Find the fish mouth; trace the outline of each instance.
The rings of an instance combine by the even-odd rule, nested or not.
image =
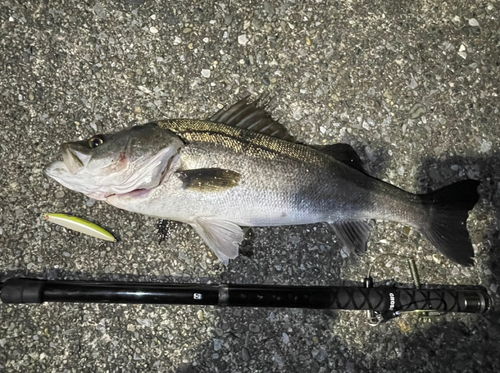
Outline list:
[[[91,157],[87,154],[80,150],[76,149],[69,144],[64,144],[61,146],[61,150],[63,161],[67,168],[70,173],[74,175],[81,171],[88,163]]]

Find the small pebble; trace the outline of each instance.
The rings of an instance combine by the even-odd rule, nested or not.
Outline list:
[[[249,330],[254,333],[259,333],[261,329],[259,325],[254,323],[250,323],[249,326]]]
[[[204,312],[202,310],[198,310],[197,313],[197,317],[199,321],[204,321]]]
[[[214,349],[215,351],[219,351],[222,347],[224,340],[220,339],[215,339],[213,340],[214,344]]]
[[[492,144],[492,142],[483,139],[481,145],[480,151],[481,153],[485,153],[491,150]]]
[[[465,45],[463,44],[462,43],[459,49],[458,55],[464,59],[466,59],[467,58],[467,54]]]
[[[246,45],[248,42],[248,38],[246,34],[241,34],[243,35],[238,36],[238,43],[241,45]]]
[[[249,351],[246,347],[243,347],[241,351],[242,359],[245,361],[249,361],[251,357]]]
[[[201,71],[201,75],[206,78],[209,78],[211,75],[211,71],[208,69],[202,69]]]
[[[272,4],[265,0],[263,4],[264,10],[268,15],[269,16],[273,16],[275,13],[275,9]]]
[[[158,32],[158,28],[157,28],[153,26],[151,27],[149,28],[151,29],[149,29],[152,34],[157,34]]]
[[[223,334],[223,330],[221,328],[217,327],[214,329],[214,333],[215,332],[217,336],[222,336]]]
[[[416,119],[418,118],[427,112],[427,108],[422,104],[421,103],[417,103],[410,109],[409,114],[410,118],[412,119]]]
[[[283,367],[284,366],[284,362],[282,357],[280,355],[276,354],[273,357],[274,362],[280,367]]]
[[[355,373],[356,370],[354,364],[355,363],[349,362],[346,365],[346,372],[349,373]]]
[[[151,327],[151,320],[146,318],[147,319],[138,318],[136,319],[138,323],[144,327]]]
[[[469,18],[469,22],[468,20],[470,26],[475,27],[479,27],[479,23],[478,22],[475,18],[471,18],[470,20]]]
[[[328,355],[325,349],[321,347],[321,348],[313,350],[312,354],[315,359],[319,362],[320,362],[324,361],[327,357]]]

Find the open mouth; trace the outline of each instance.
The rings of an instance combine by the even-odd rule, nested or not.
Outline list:
[[[62,156],[65,164],[71,174],[76,174],[84,168],[90,159],[90,156],[84,153],[73,148],[66,144],[62,144],[61,149]]]

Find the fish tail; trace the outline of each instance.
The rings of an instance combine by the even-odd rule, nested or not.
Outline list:
[[[479,199],[479,195],[477,191],[480,182],[476,180],[463,180],[437,190],[428,194],[420,195],[421,200],[428,210],[428,215],[426,220],[421,228],[421,233],[444,255],[451,260],[459,264],[466,266],[470,266],[474,263],[473,259],[474,253],[472,245],[466,224],[468,216],[468,212],[473,208]]]

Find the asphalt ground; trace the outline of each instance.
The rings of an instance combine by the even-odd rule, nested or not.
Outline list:
[[[495,1],[314,1],[205,1],[177,2],[133,0],[118,2],[0,1],[0,272],[3,278],[18,276],[57,279],[140,281],[167,282],[320,285],[359,284],[376,258],[387,252],[395,255],[377,260],[373,273],[376,284],[412,284],[406,256],[415,258],[423,284],[484,285],[498,305],[500,172],[499,141],[500,4]],[[192,229],[183,225],[172,228],[172,238],[158,245],[154,219],[122,211],[64,188],[43,175],[43,167],[59,157],[59,144],[153,120],[176,117],[205,118],[247,94],[272,97],[269,110],[301,142],[314,144],[349,143],[358,151],[370,174],[412,192],[424,193],[468,177],[481,180],[480,198],[467,223],[476,253],[476,266],[465,268],[445,260],[417,231],[391,222],[378,222],[363,256],[347,256],[328,225],[250,229],[240,256],[225,268],[211,253]],[[0,305],[0,371],[7,372],[492,372],[500,372],[498,308],[494,307],[488,316],[452,314],[426,319],[412,314],[375,327],[369,326],[363,312],[330,312],[296,309],[90,304]],[[42,219],[45,212],[63,212],[90,219],[122,237],[120,242],[112,245],[50,224]]]

